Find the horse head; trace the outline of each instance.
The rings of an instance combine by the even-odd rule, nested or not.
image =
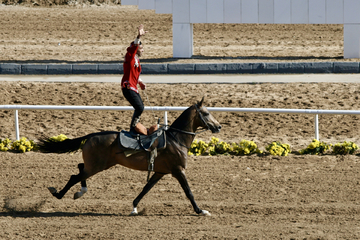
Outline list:
[[[203,104],[204,100],[204,96],[201,101],[198,102],[194,105],[197,113],[197,118],[198,124],[199,126],[212,131],[212,133],[216,133],[220,132],[221,126],[219,122],[214,118],[208,110]]]

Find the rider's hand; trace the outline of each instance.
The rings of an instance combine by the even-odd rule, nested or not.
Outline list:
[[[144,30],[144,27],[142,23],[138,28],[138,36],[140,37],[146,34],[148,32]]]
[[[141,89],[144,90],[146,89],[146,85],[141,81],[139,83]]]

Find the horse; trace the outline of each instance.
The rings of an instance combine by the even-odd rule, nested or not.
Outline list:
[[[154,162],[153,174],[140,193],[133,202],[133,210],[130,215],[138,215],[137,207],[140,201],[161,178],[170,173],[180,184],[187,197],[190,201],[194,210],[197,214],[207,216],[212,215],[206,210],[201,210],[195,201],[187,180],[185,173],[187,162],[188,151],[195,137],[197,129],[200,128],[216,133],[220,131],[221,127],[218,121],[214,118],[203,104],[204,98],[202,100],[189,107],[169,126],[165,129],[166,139],[166,145],[164,149],[158,152]],[[74,194],[74,199],[80,198],[87,190],[86,179],[117,164],[124,166],[131,169],[143,171],[148,171],[148,152],[144,151],[126,157],[123,150],[119,149],[119,132],[104,132],[92,133],[82,137],[66,140],[59,142],[54,141],[49,138],[41,139],[38,145],[40,152],[47,153],[70,153],[81,149],[84,163],[78,164],[79,174],[71,176],[65,187],[61,191],[57,191],[56,188],[50,187],[48,189],[54,197],[61,199],[71,187],[80,182],[81,184],[81,191]]]

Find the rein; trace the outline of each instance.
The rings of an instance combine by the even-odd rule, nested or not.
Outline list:
[[[199,133],[190,132],[182,130],[175,128],[174,128],[170,126],[168,129],[168,130],[171,129],[177,132],[184,133],[184,134],[193,135],[194,136],[198,134]]]
[[[171,127],[170,127],[164,131],[166,131],[166,133],[167,133],[178,143],[182,146],[188,149],[190,148],[186,146],[179,141],[174,135],[171,131],[169,131],[170,129],[175,131],[178,132],[186,134],[195,136],[200,133],[205,131],[209,129],[206,129],[200,132],[194,133],[195,132],[190,132],[186,131]]]
[[[186,148],[187,149],[189,149],[189,147],[188,147],[179,141],[173,134],[173,133],[166,131],[179,145]]]

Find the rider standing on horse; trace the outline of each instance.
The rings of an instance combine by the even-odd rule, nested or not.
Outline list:
[[[141,72],[141,67],[139,59],[144,51],[140,38],[145,35],[147,31],[145,31],[143,25],[138,26],[138,33],[137,37],[130,45],[127,49],[123,65],[124,74],[121,83],[123,95],[134,108],[135,110],[131,121],[130,128],[130,132],[134,132],[142,134],[147,135],[147,130],[140,122],[140,116],[144,109],[144,105],[138,90],[137,85],[139,85],[142,90],[145,90],[146,86],[139,77]]]

